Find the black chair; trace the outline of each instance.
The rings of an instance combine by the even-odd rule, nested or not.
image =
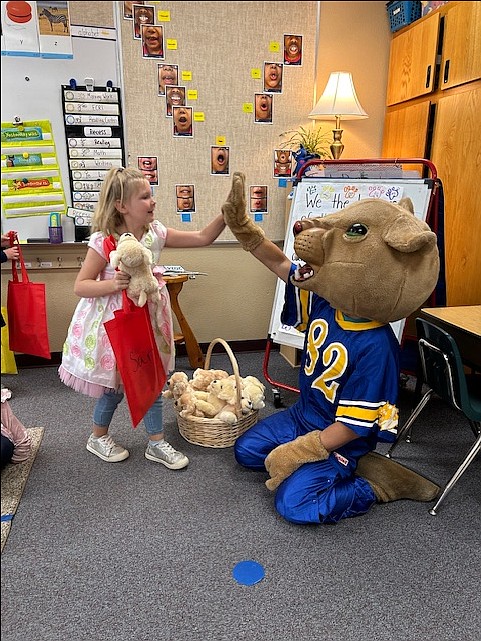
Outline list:
[[[430,513],[435,516],[439,507],[453,487],[481,449],[481,391],[480,376],[466,376],[460,354],[456,343],[450,334],[432,323],[421,318],[416,318],[416,326],[423,382],[428,388],[400,431],[395,441],[386,454],[389,459],[393,451],[404,437],[409,441],[412,425],[434,393],[465,415],[475,436],[474,443],[467,453],[457,470],[448,482]]]

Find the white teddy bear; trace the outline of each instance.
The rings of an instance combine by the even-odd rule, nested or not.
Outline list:
[[[250,400],[253,409],[258,410],[265,407],[265,387],[255,376],[247,376],[242,379],[243,390],[242,391],[243,396]]]
[[[197,368],[193,373],[192,379],[190,380],[191,386],[196,390],[207,391],[208,387],[213,380],[224,379],[228,377],[228,373],[226,371],[217,369],[209,369]]]
[[[113,268],[118,268],[131,276],[127,290],[127,294],[134,302],[138,298],[137,306],[142,307],[149,300],[156,302],[160,302],[159,286],[158,282],[153,274],[151,266],[153,262],[152,253],[137,240],[133,234],[129,233],[125,233],[120,236],[117,244],[117,248],[110,253],[110,263]]]
[[[173,372],[169,379],[167,381],[167,389],[162,392],[162,396],[168,398],[173,398],[175,401],[187,391],[193,391],[189,381],[186,373],[181,371],[177,372]]]

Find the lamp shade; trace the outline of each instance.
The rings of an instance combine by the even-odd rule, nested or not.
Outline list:
[[[308,117],[313,119],[326,120],[335,119],[340,117],[344,120],[362,119],[368,118],[368,114],[363,109],[357,97],[351,74],[346,72],[332,72],[323,93]]]

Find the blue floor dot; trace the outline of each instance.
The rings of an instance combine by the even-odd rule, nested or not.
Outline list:
[[[249,561],[241,561],[235,565],[232,571],[232,575],[237,582],[244,585],[253,585],[259,582],[264,578],[265,574],[263,566],[257,562],[248,560]]]

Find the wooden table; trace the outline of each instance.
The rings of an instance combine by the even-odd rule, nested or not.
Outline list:
[[[174,334],[174,340],[175,344],[185,344],[190,365],[194,369],[199,368],[203,368],[205,363],[205,359],[203,354],[193,332],[188,323],[180,307],[178,300],[178,296],[182,289],[184,283],[188,280],[189,276],[184,274],[172,276],[163,276],[170,296],[172,309],[177,319],[181,332]]]
[[[421,309],[421,316],[427,320],[439,326],[446,331],[453,337],[457,344],[463,361],[469,366],[477,370],[481,370],[481,305],[476,305],[472,306],[462,306],[448,307],[426,308]]]

